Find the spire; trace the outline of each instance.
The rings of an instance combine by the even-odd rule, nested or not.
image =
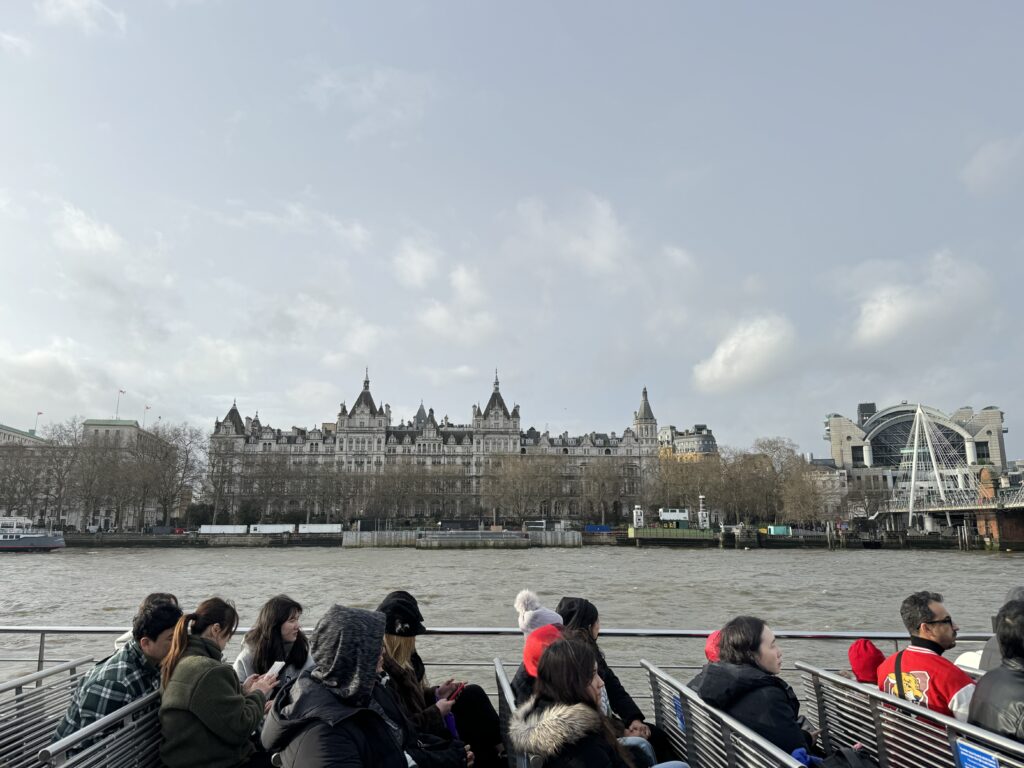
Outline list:
[[[495,371],[494,388],[494,392],[499,392],[499,385],[498,370],[496,367]]]
[[[363,386],[364,391],[368,391],[370,387],[369,377],[368,370],[368,366],[365,370],[365,375],[364,379]]]
[[[647,389],[645,386],[642,391],[642,398],[639,410],[637,412],[636,416],[637,420],[654,420],[655,418],[648,400],[648,394]]]

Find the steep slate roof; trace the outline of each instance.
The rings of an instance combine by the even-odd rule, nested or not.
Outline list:
[[[367,371],[366,379],[365,377],[362,391],[359,395],[352,409],[353,413],[361,404],[367,406],[371,415],[378,415],[378,411],[370,393],[370,385]]]
[[[637,413],[637,419],[655,420],[655,418],[652,410],[650,406],[646,387],[644,387],[642,391],[642,399],[640,407]]]
[[[499,409],[505,418],[510,418],[510,414],[506,405],[500,393],[498,375],[497,377],[497,370],[494,382],[494,388],[491,396],[483,411],[483,417],[487,418],[493,409]]]
[[[245,430],[243,420],[237,408],[236,402],[233,402],[232,406],[223,420],[229,422],[232,426],[234,433],[239,435],[244,434]]]

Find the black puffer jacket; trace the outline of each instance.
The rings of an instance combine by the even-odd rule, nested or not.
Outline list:
[[[630,768],[604,734],[601,715],[595,708],[582,704],[568,705],[531,700],[514,712],[509,724],[509,738],[516,750],[544,758],[544,768]]]
[[[973,724],[1015,740],[1024,742],[1024,659],[1016,658],[1008,659],[1004,658],[1000,666],[982,676],[977,685],[971,700],[969,712],[969,723]]]
[[[802,730],[799,720],[799,701],[789,685],[780,678],[752,665],[739,665],[723,662],[708,663],[699,675],[689,684],[705,702],[723,711],[788,753],[802,747],[809,749],[813,746],[810,737]]]
[[[281,752],[283,765],[289,768],[369,768],[374,765],[383,768],[406,768],[407,762],[403,751],[396,742],[383,718],[372,709],[350,706],[318,682],[304,675],[275,699],[274,706],[263,727],[261,738],[264,747],[271,752]]]
[[[532,697],[534,688],[535,678],[528,673],[524,664],[521,663],[510,683],[510,687],[514,695],[515,705],[518,707],[522,705]]]

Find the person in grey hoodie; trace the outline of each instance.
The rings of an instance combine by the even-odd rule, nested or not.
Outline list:
[[[378,683],[381,669],[385,620],[383,613],[333,605],[319,622],[311,638],[310,653],[314,662],[313,670],[304,672],[278,695],[261,733],[261,743],[270,753],[279,753],[284,768],[408,768],[407,754],[417,765],[440,768],[460,768],[471,764],[472,756],[459,741],[441,746],[426,737],[419,737],[389,692]]]

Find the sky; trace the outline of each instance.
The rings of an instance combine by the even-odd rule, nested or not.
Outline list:
[[[1020,99],[1024,5],[1002,2],[819,3],[521,2],[272,3],[235,0],[40,0],[0,6],[0,422],[23,429],[72,416],[187,421],[208,429],[232,407],[282,430],[335,420],[341,402],[354,403],[368,368],[373,395],[404,421],[423,403],[460,424],[489,398],[496,369],[506,402],[520,404],[524,430],[620,432],[630,425],[645,385],[659,425],[710,425],[722,446],[747,447],[758,436],[785,435],[816,456],[827,455],[822,421],[833,411],[855,417],[857,402],[921,402],[944,410],[995,405],[1006,411],[1008,454],[1024,458],[1024,366],[1019,305],[1024,267],[1024,99]]]

